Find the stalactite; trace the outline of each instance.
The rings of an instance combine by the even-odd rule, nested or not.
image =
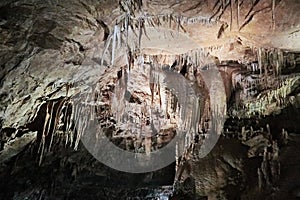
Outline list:
[[[138,41],[138,45],[139,49],[141,49],[141,45],[142,33],[143,23],[142,18],[139,18],[138,22],[139,30]]]
[[[177,19],[177,32],[179,35],[180,25],[181,21],[180,20],[180,16],[178,16]]]
[[[240,13],[240,0],[237,0],[237,27],[239,31],[240,25],[239,26]]]
[[[125,17],[124,22],[125,30],[125,34],[126,42],[125,40],[126,48],[127,50],[128,48],[128,37],[129,33],[128,35],[129,27],[129,14],[126,14]]]
[[[81,125],[82,121],[80,118],[81,114],[83,113],[83,109],[82,106],[77,105],[77,109],[75,110],[78,111],[74,113],[75,123],[74,121],[75,131],[77,132],[76,134],[78,135]],[[70,141],[70,145],[74,144],[73,143],[73,141]]]
[[[49,108],[50,103],[47,103],[46,106],[46,111],[44,123],[42,134],[42,136],[39,147],[38,152],[40,154],[39,159],[39,165],[41,165],[44,152],[46,136],[47,136],[48,125],[50,123],[49,120],[50,119]]]
[[[226,5],[225,0],[221,0],[222,4],[222,9],[224,10]]]
[[[104,61],[104,56],[108,49],[110,45],[111,39],[112,41],[112,36],[109,36],[107,40],[106,41],[105,47],[103,51],[101,61],[101,65],[103,65]]]
[[[169,15],[169,27],[171,30],[172,26],[173,16],[171,15]]]
[[[74,113],[73,111],[72,116],[74,119],[74,123],[73,121],[74,127],[78,127],[77,126],[79,119],[80,114],[82,109],[82,107],[77,104],[75,105],[74,106]],[[70,146],[73,145],[73,137],[74,139],[73,135],[74,135],[73,131],[70,131],[71,136],[70,139]]]
[[[54,135],[55,134],[58,127],[59,119],[61,114],[61,110],[65,101],[63,100],[61,101],[59,101],[58,104],[56,113],[54,113],[55,117],[53,126],[53,130],[51,135],[50,144],[49,142],[48,152],[50,152],[53,141]]]
[[[113,37],[112,50],[111,64],[113,67],[115,58],[116,44],[117,40],[118,36],[117,37],[118,33],[118,29],[119,29],[117,25],[116,26],[115,24],[114,29]]]
[[[230,31],[232,31],[233,21],[233,0],[230,0]]]
[[[272,0],[272,28],[274,31],[276,27],[275,20],[275,0]]]
[[[218,32],[217,37],[219,39],[227,28],[228,28],[228,24],[227,23],[223,23],[220,28]]]
[[[260,72],[260,75],[262,75],[263,62],[262,59],[262,49],[260,48],[259,47],[257,52],[258,52],[257,58],[258,56],[258,64]]]
[[[268,81],[269,79],[267,78],[269,70],[269,51],[265,49],[264,49],[263,53],[264,51],[264,61],[263,59],[264,63],[263,66],[264,64],[264,70],[265,74],[264,72],[265,78],[265,80]]]
[[[67,123],[66,118],[68,117],[66,112],[67,108],[67,106],[66,101],[62,101],[61,104],[62,104],[61,108],[58,109],[57,113],[59,116],[59,123],[57,127],[57,128],[63,131],[64,130],[62,130],[64,126],[65,127],[69,126],[65,124]],[[67,132],[66,133],[66,138],[67,138],[65,142],[65,145],[67,145],[68,139],[69,136]],[[66,127],[65,132],[67,129]]]
[[[285,67],[284,64],[285,66],[283,51],[282,51],[278,49],[277,53],[278,55],[278,64],[277,71],[277,75],[281,75],[281,70]]]
[[[178,30],[181,29],[185,34],[187,32],[182,23],[182,18],[183,18],[180,14],[178,17],[178,24],[177,22],[178,26],[177,28]],[[180,32],[178,31],[177,31],[178,33]]]
[[[55,113],[53,113],[54,109],[55,102],[52,102],[50,111],[49,116],[49,121],[47,127],[47,129],[46,134],[47,132],[46,136],[48,136],[50,133],[51,135],[54,134],[50,132],[51,128],[52,118],[53,120],[53,114],[55,118]]]
[[[86,107],[83,107],[82,111],[84,112],[82,113],[80,113],[78,121],[77,132],[77,133],[74,146],[74,150],[78,150],[79,140],[80,142],[81,137],[85,130],[88,124],[88,115],[86,109]]]
[[[72,125],[74,122],[73,123],[74,117],[74,105],[68,101],[66,101],[65,103],[64,101],[65,114],[64,112],[65,126],[65,133],[67,137],[65,143],[65,145],[67,145],[70,139],[70,147],[73,143],[73,130],[71,130]],[[70,114],[69,111],[69,107],[71,110]]]

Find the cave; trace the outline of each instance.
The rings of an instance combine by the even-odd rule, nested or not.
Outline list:
[[[0,3],[0,199],[28,200],[55,199],[75,200],[80,199],[131,200],[194,200],[300,199],[300,109],[300,1],[296,0],[85,0],[60,1],[56,0],[5,0]]]

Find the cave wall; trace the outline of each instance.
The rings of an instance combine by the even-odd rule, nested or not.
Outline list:
[[[1,198],[12,199],[64,198],[68,199],[91,198],[113,199],[145,195],[151,186],[176,185],[178,198],[221,198],[230,199],[299,197],[298,160],[288,158],[297,155],[299,106],[299,66],[300,60],[299,17],[300,3],[296,0],[218,1],[82,1],[24,1],[0,1],[0,94],[1,142],[0,148],[1,180],[10,180],[1,184]],[[120,83],[127,74],[131,76],[126,86],[131,96],[129,100],[135,109],[140,108],[141,102],[160,104],[169,115],[175,116],[161,100],[172,101],[172,95],[165,96],[158,83],[152,88],[145,84],[150,78],[147,68],[155,63],[158,71],[164,73],[168,70],[181,75],[182,80],[187,80],[196,92],[196,96],[201,97],[201,119],[193,116],[199,126],[192,132],[188,143],[182,143],[181,150],[186,153],[174,163],[160,170],[139,175],[122,173],[106,167],[90,155],[79,140],[85,124],[76,127],[72,116],[78,119],[88,110],[78,110],[75,104],[92,95],[99,94],[98,119],[109,125],[106,134],[117,134],[118,138],[113,142],[125,148],[131,145],[127,138],[119,137],[123,131],[117,131],[115,119],[107,122],[110,117],[116,117],[119,112],[110,112],[113,96],[119,92],[126,97],[126,92]],[[198,152],[206,136],[204,131],[211,128],[211,123],[219,114],[225,123],[220,129],[221,138],[207,157],[201,159]],[[158,138],[163,142],[169,140],[181,119],[175,117],[176,121],[166,121],[165,135]],[[218,115],[211,111],[216,104],[225,106]],[[211,75],[212,64],[220,72],[220,76]],[[116,192],[114,185],[121,185],[122,189]],[[141,152],[146,142],[140,143]],[[170,85],[177,83],[169,78]],[[196,143],[194,138],[204,138]],[[188,95],[181,93],[182,99]],[[192,122],[184,125],[191,126]],[[100,188],[104,189],[95,193]]]

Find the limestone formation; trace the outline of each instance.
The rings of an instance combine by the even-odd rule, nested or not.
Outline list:
[[[181,199],[289,199],[299,197],[299,190],[296,186],[299,182],[298,162],[300,90],[299,66],[300,62],[300,20],[299,15],[300,5],[297,0],[235,0],[181,0],[115,0],[111,1],[81,0],[62,1],[52,0],[7,0],[0,3],[0,181],[0,195],[0,199]],[[152,155],[171,145],[168,157],[172,162],[156,171],[139,174],[121,172],[106,166],[95,158],[103,138],[107,138],[116,148],[133,154],[141,166],[149,164]],[[101,152],[106,159],[117,160],[111,152]],[[87,141],[90,147],[84,146]]]

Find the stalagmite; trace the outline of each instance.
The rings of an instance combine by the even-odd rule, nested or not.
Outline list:
[[[263,185],[262,186],[263,183],[263,176],[260,168],[257,169],[258,181],[258,188],[261,192]]]
[[[288,142],[288,132],[284,129],[282,129],[282,131],[280,135],[280,137],[284,144],[287,144]]]
[[[269,124],[266,125],[268,135],[271,136],[271,133]]]

